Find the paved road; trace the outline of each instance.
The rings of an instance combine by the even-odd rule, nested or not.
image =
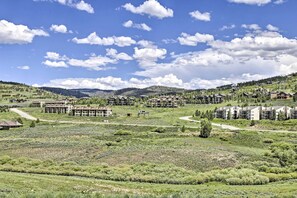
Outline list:
[[[234,130],[243,130],[243,129],[236,127],[228,125],[222,124],[212,123],[212,125],[223,129]],[[197,123],[201,121],[194,120],[190,118],[193,116],[186,116],[178,118],[181,120],[192,122],[197,122]]]

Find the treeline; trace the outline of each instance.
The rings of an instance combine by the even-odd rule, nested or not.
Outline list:
[[[89,97],[89,95],[79,92],[81,91],[74,90],[70,90],[61,88],[45,87],[41,87],[41,89],[57,94],[65,96],[75,97],[78,98]]]
[[[204,111],[196,110],[194,116],[198,118],[212,120],[214,119],[214,112],[216,111],[208,110]]]

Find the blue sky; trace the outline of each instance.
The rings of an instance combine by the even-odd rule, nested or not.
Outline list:
[[[220,85],[258,79],[276,75],[284,75],[297,71],[297,29],[295,25],[297,1],[291,0],[190,0],[184,1],[178,0],[25,0],[0,0],[0,80],[20,82],[36,86],[53,86],[67,88],[84,88],[117,89],[129,87],[137,87],[141,88],[154,85],[181,87],[191,89],[216,87]]]

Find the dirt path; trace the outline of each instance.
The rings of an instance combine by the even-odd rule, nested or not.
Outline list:
[[[15,113],[26,119],[30,120],[35,121],[38,119],[34,117],[25,112],[22,111],[16,108],[10,108],[10,111]]]
[[[264,132],[281,133],[285,133],[296,134],[297,132],[297,131],[278,130],[274,130],[260,129],[241,128],[236,127],[229,125],[214,123],[212,123],[212,125],[220,128],[229,130],[233,131],[240,130],[247,130],[247,131],[251,130],[259,132]],[[183,116],[185,117],[181,117],[178,119],[191,122],[195,122],[199,123],[201,121],[191,119],[192,116]]]
[[[232,130],[243,130],[241,129],[240,128],[228,125],[213,123],[212,124],[212,125],[223,129]],[[201,121],[194,120],[190,118],[193,116],[183,116],[185,117],[181,117],[178,119],[191,122],[195,122],[199,123]]]

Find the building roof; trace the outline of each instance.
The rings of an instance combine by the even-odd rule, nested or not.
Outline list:
[[[45,108],[46,107],[56,107],[65,108],[72,107],[72,105],[60,104],[46,104]]]
[[[72,108],[74,110],[102,110],[100,111],[105,110],[111,111],[112,109],[108,107],[93,107],[81,106],[77,106]]]
[[[16,121],[0,121],[0,127],[3,127],[1,128],[6,127],[18,127],[22,126],[22,124]]]

